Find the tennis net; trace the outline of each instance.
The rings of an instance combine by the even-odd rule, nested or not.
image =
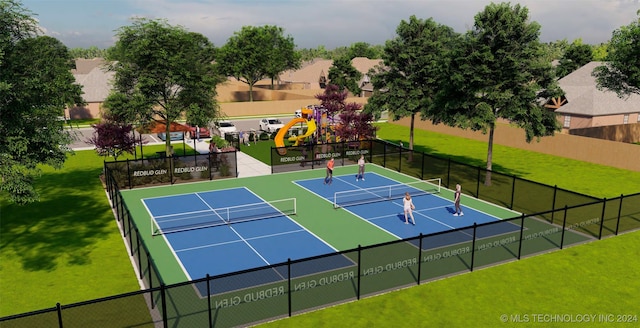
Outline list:
[[[334,195],[334,208],[370,203],[375,202],[402,198],[407,191],[412,197],[436,193],[439,193],[441,188],[441,178],[434,178],[415,182],[377,187],[359,189],[337,192]]]
[[[158,235],[217,226],[242,222],[292,215],[296,215],[296,198],[291,198],[266,202],[249,204],[220,208],[212,208],[209,210],[190,212],[151,217],[152,235]]]

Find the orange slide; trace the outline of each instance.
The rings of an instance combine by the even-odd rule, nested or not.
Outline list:
[[[297,136],[293,136],[289,138],[290,142],[295,140],[294,146],[298,145],[305,139],[310,136],[315,132],[316,128],[316,124],[314,119],[307,121],[307,119],[303,117],[299,118],[296,118],[287,123],[286,125],[279,129],[274,139],[275,145],[278,149],[278,153],[281,155],[286,155],[286,148],[280,148],[285,146],[284,141],[284,137],[287,133],[290,128],[299,123],[307,123],[307,130],[305,134]]]

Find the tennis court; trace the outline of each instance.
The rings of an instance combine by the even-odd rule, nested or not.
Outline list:
[[[290,215],[296,215],[296,198],[266,202],[246,188],[229,189],[147,198],[141,199],[151,218],[151,235],[163,237],[190,281],[208,275],[216,275],[239,271],[299,259],[335,252],[336,250],[291,219]],[[228,279],[224,284],[212,285],[209,292],[213,294],[284,280],[288,273],[275,270],[265,271],[250,281],[237,279]],[[325,263],[326,268],[320,268],[316,266],[315,270],[331,270],[353,264],[349,260],[337,258]],[[206,295],[206,286],[200,284],[198,288],[201,295]]]
[[[455,212],[452,199],[446,199],[441,194],[441,179],[437,178],[403,183],[374,172],[366,174],[366,181],[357,181],[352,174],[334,176],[332,185],[325,185],[322,179],[310,179],[294,181],[295,183],[326,200],[335,208],[345,210],[400,239],[414,237],[420,234],[429,234],[490,222],[498,221],[500,218],[488,213],[462,205],[464,216],[452,216]],[[492,237],[521,230],[519,226],[512,224],[502,224],[490,229],[483,230],[483,235],[476,237],[481,238]],[[405,224],[403,208],[403,199],[406,191],[410,194],[416,208],[413,212],[415,220],[414,226],[409,218],[409,224]],[[442,242],[449,245],[468,240],[465,232],[460,232],[460,238],[453,238],[449,235],[448,240]],[[513,217],[520,214],[513,212]]]
[[[249,279],[245,276],[229,277],[208,289],[211,294],[239,290],[280,281],[287,276],[284,266],[274,265],[305,258],[353,249],[361,245],[371,245],[424,235],[517,216],[515,212],[468,197],[463,198],[464,217],[453,217],[452,192],[434,181],[423,181],[371,164],[367,169],[365,181],[355,181],[355,167],[337,167],[332,185],[323,185],[324,170],[312,170],[253,177],[201,182],[168,186],[122,190],[123,197],[148,247],[163,282],[168,283],[192,280],[272,265],[273,269],[259,271]],[[324,272],[332,272],[354,268],[356,259],[352,256],[332,256],[312,262],[312,267],[297,266],[292,276],[297,278]],[[422,245],[423,251],[468,242],[472,237],[467,229],[447,234],[446,238],[435,238],[427,245]],[[519,227],[506,222],[479,230],[476,238],[493,237],[518,231]],[[410,191],[416,206],[414,214],[416,225],[405,224],[401,196],[406,191]],[[373,187],[392,194],[390,198],[371,196]],[[201,298],[207,294],[207,287],[198,285],[198,293]],[[419,246],[413,241],[414,250]]]

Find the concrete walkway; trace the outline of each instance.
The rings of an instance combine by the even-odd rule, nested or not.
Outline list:
[[[246,177],[266,175],[271,175],[271,167],[260,161],[238,150],[237,155],[237,165],[238,177]],[[203,139],[198,142],[195,142],[195,147],[198,152],[202,154],[207,154],[209,151],[209,143]],[[194,143],[193,140],[188,139],[187,144],[193,148]]]

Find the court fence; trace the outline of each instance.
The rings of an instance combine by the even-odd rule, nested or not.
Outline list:
[[[139,291],[68,305],[57,304],[53,308],[0,318],[3,327],[83,327],[90,326],[113,327],[148,326],[169,327],[231,327],[257,324],[416,285],[485,267],[516,260],[640,229],[640,193],[607,199],[600,199],[523,179],[408,150],[383,141],[370,140],[356,151],[368,150],[369,161],[420,178],[442,176],[444,186],[459,183],[477,186],[469,195],[515,209],[526,214],[508,219],[368,246],[221,275],[168,285],[163,282],[153,259],[120,194],[120,186],[132,187],[125,180],[116,178],[119,171],[105,164],[105,178],[108,194],[136,271],[145,288]],[[486,184],[488,174],[492,183]],[[280,279],[265,279],[276,276]]]
[[[237,177],[237,152],[234,150],[216,153],[185,155],[176,155],[169,157],[154,158],[104,162],[104,170],[109,172],[121,188],[131,188],[201,181]]]

